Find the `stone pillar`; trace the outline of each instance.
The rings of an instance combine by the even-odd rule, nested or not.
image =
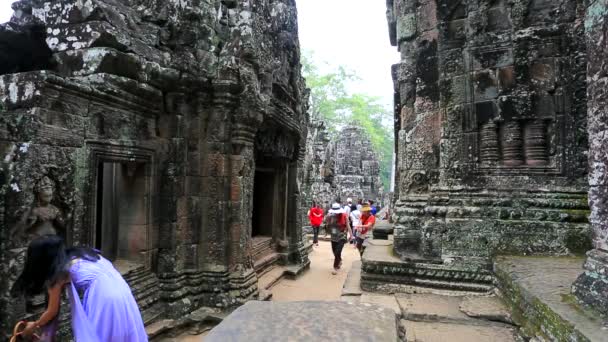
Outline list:
[[[528,123],[525,128],[525,141],[524,148],[526,163],[527,165],[538,166],[546,165],[548,162],[546,129],[544,120],[535,120]]]
[[[503,161],[504,165],[509,166],[518,166],[524,164],[523,151],[523,139],[521,127],[520,123],[517,121],[510,121],[505,124],[504,129],[504,134],[502,150],[503,152]]]
[[[298,214],[298,207],[300,199],[300,186],[298,178],[298,169],[300,166],[303,159],[303,151],[301,152],[301,158],[288,164],[288,183],[287,185],[288,191],[287,214],[288,218],[287,222],[289,250],[289,254],[288,259],[290,263],[295,264],[301,267],[307,267],[310,263],[303,239],[302,223],[301,218]]]
[[[209,113],[209,117],[205,126],[205,134],[201,134],[201,140],[202,151],[200,155],[201,179],[201,208],[202,214],[200,248],[198,255],[200,264],[204,270],[211,270],[215,272],[227,271],[228,265],[228,213],[230,199],[229,195],[230,139],[230,120],[234,114],[237,98],[231,92],[228,85],[219,84],[214,91],[212,102],[212,108]]]
[[[256,120],[247,120],[239,116],[243,121],[234,122],[231,141],[232,147],[232,154],[230,157],[231,170],[230,175],[230,223],[229,227],[230,233],[229,241],[230,241],[229,255],[230,265],[244,268],[245,269],[253,269],[253,262],[249,252],[251,249],[251,222],[253,206],[253,187],[255,168],[254,151],[253,147],[256,131],[260,122]]]
[[[497,163],[500,158],[500,154],[498,136],[498,129],[496,124],[493,120],[481,126],[481,139],[480,155],[481,163],[487,165],[493,165]]]
[[[594,249],[587,253],[587,259],[584,266],[585,272],[573,283],[572,291],[579,300],[604,314],[608,314],[608,145],[608,108],[606,108],[608,99],[607,76],[608,68],[605,61],[608,56],[608,43],[605,38],[607,33],[608,1],[604,0],[594,0],[588,5],[585,23],[588,60],[587,76],[588,82],[587,98],[588,102],[589,166],[589,202],[591,210],[590,221],[593,229]]]

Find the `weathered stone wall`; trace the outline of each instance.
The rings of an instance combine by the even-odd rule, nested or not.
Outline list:
[[[13,239],[9,232],[29,208],[35,205],[34,185],[45,176],[55,183],[53,204],[68,216],[65,234],[70,244],[100,245],[97,218],[99,170],[102,163],[117,163],[142,176],[136,180],[144,183],[138,208],[142,215],[128,237],[137,259],[127,261],[135,266],[125,275],[132,285],[147,322],[161,316],[178,317],[201,305],[226,306],[238,304],[257,295],[257,280],[250,255],[253,179],[258,158],[273,157],[277,173],[285,174],[287,209],[295,221],[300,199],[296,174],[303,161],[307,124],[306,96],[300,71],[295,2],[291,0],[257,1],[199,0],[171,1],[127,0],[60,1],[23,0],[14,4],[15,13],[10,23],[0,27],[0,46],[15,47],[0,52],[0,144],[4,154],[0,180],[0,331],[8,331],[8,325],[24,312],[22,303],[8,297],[7,291],[21,268],[25,241]],[[284,259],[302,265],[307,264],[300,223],[284,220],[282,236],[288,238]]]
[[[397,181],[395,212],[395,249],[399,254],[420,253],[426,258],[447,260],[455,266],[487,268],[490,257],[497,253],[534,254],[564,254],[584,251],[589,244],[588,210],[586,192],[586,151],[587,147],[585,83],[586,51],[583,38],[584,1],[517,0],[513,1],[497,0],[493,1],[396,0],[388,2],[388,17],[391,40],[401,51],[402,63],[393,67],[396,91]]]
[[[599,1],[589,1],[584,22],[588,57],[587,79],[588,83],[587,95],[588,101],[589,165],[589,202],[591,209],[590,221],[593,229],[593,245],[594,249],[587,253],[588,257],[584,267],[586,271],[578,278],[573,287],[573,292],[580,300],[608,316],[608,125],[608,91],[607,86],[608,82],[607,69],[605,61],[608,56],[608,43],[605,38],[608,33],[608,2]]]

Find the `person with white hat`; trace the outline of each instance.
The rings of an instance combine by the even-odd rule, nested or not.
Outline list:
[[[367,244],[368,234],[373,230],[376,221],[376,217],[372,213],[372,208],[367,202],[361,209],[361,213],[360,222],[355,228],[357,232],[356,242],[356,246],[362,256]]]
[[[342,264],[342,260],[341,256],[344,245],[348,239],[348,235],[350,234],[350,229],[349,218],[339,203],[334,203],[328,213],[324,220],[326,229],[330,231],[332,250],[334,257],[333,269],[332,274],[337,274]]]

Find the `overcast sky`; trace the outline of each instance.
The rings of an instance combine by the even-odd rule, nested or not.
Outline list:
[[[361,80],[352,85],[352,90],[380,97],[387,106],[392,107],[393,92],[390,71],[391,65],[398,62],[399,58],[395,47],[390,46],[386,18],[385,1],[379,0],[298,0],[300,40],[303,50],[313,50],[316,62],[326,62],[333,66],[342,65],[354,71],[360,76]],[[10,6],[14,0],[0,0],[0,23],[8,21],[12,13]]]
[[[390,73],[391,65],[399,62],[399,56],[396,48],[390,45],[386,15],[386,2],[381,0],[298,0],[300,41],[303,49],[314,51],[315,61],[325,61],[333,65],[342,65],[356,72],[362,80],[353,85],[353,90],[367,94],[381,97],[386,105],[392,108],[393,96],[393,87]]]

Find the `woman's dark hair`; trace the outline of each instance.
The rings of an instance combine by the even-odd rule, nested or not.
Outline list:
[[[11,294],[14,296],[21,294],[31,296],[42,293],[46,288],[51,287],[67,276],[69,269],[69,263],[72,259],[79,258],[91,261],[96,261],[100,259],[99,252],[90,248],[76,247],[78,248],[66,248],[62,238],[55,235],[48,235],[34,239],[28,246],[25,263],[23,271],[11,289]]]

